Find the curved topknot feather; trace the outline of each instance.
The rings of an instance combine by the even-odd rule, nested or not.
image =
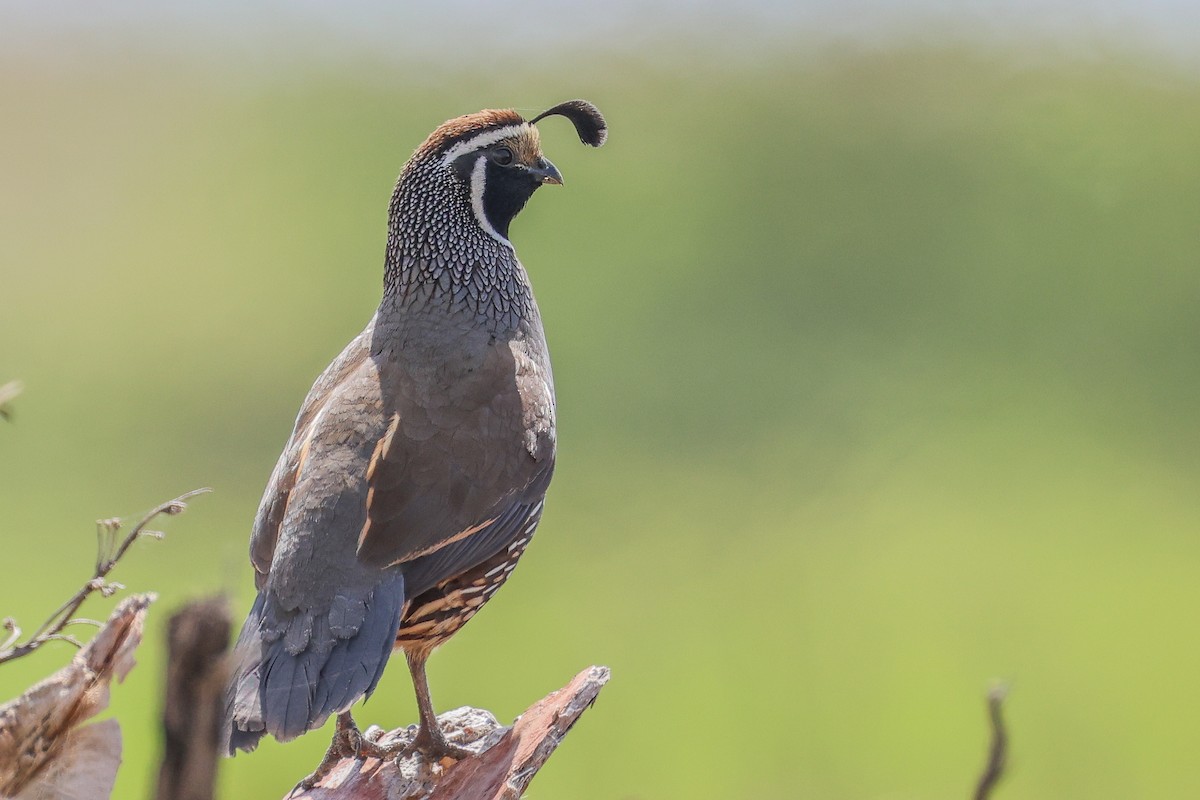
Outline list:
[[[604,144],[607,138],[608,129],[605,119],[597,107],[586,100],[574,99],[557,105],[541,113],[529,122],[533,124],[546,117],[554,115],[564,116],[572,122],[582,142],[593,147],[598,147]]]

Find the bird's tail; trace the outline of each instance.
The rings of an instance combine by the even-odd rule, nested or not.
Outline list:
[[[397,571],[366,591],[338,593],[328,608],[285,610],[268,587],[259,593],[234,647],[232,677],[226,693],[223,749],[232,756],[238,749],[252,751],[266,733],[284,742],[322,725],[329,716],[345,710],[374,689],[392,651],[404,598],[404,579]]]

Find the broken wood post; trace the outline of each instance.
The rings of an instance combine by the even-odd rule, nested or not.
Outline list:
[[[489,712],[466,707],[441,715],[439,721],[448,740],[474,752],[458,762],[451,759],[431,763],[419,752],[406,753],[395,759],[343,757],[311,789],[295,788],[286,800],[517,800],[584,711],[591,706],[610,676],[609,668],[595,665],[579,673],[565,688],[554,692],[531,706],[509,727],[502,727]],[[416,734],[416,725],[384,733],[375,728],[367,729],[365,736],[383,747],[412,741]]]
[[[168,624],[168,661],[163,715],[164,751],[157,786],[156,800],[213,800],[216,781],[219,734],[222,717],[222,700],[227,672],[225,654],[228,649],[231,625],[229,611],[224,599],[219,597],[193,602],[172,616]]]

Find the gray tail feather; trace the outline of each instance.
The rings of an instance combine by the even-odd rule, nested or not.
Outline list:
[[[284,742],[322,725],[329,716],[345,710],[375,689],[393,648],[404,598],[404,580],[397,571],[366,591],[337,594],[328,610],[283,610],[268,587],[259,593],[235,645],[233,669],[226,697],[222,749],[232,756],[239,750],[253,750],[267,732]]]

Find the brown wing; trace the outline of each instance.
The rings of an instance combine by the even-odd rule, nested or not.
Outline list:
[[[261,590],[268,575],[284,518],[298,477],[308,458],[312,439],[314,422],[335,391],[348,377],[362,366],[369,356],[369,344],[373,331],[373,320],[362,333],[348,344],[341,353],[315,381],[301,407],[292,433],[271,475],[258,510],[250,544],[251,560],[256,572],[256,587]]]
[[[421,357],[406,352],[403,359],[372,346],[373,329],[369,326],[318,379],[301,409],[294,432],[275,469],[259,509],[250,549],[261,590],[283,540],[289,542],[280,566],[288,577],[276,589],[290,595],[291,584],[322,583],[354,561],[376,569],[417,559],[488,529],[511,505],[527,505],[545,492],[554,453],[553,404],[548,369],[517,342],[491,339],[460,344],[460,357]]]

